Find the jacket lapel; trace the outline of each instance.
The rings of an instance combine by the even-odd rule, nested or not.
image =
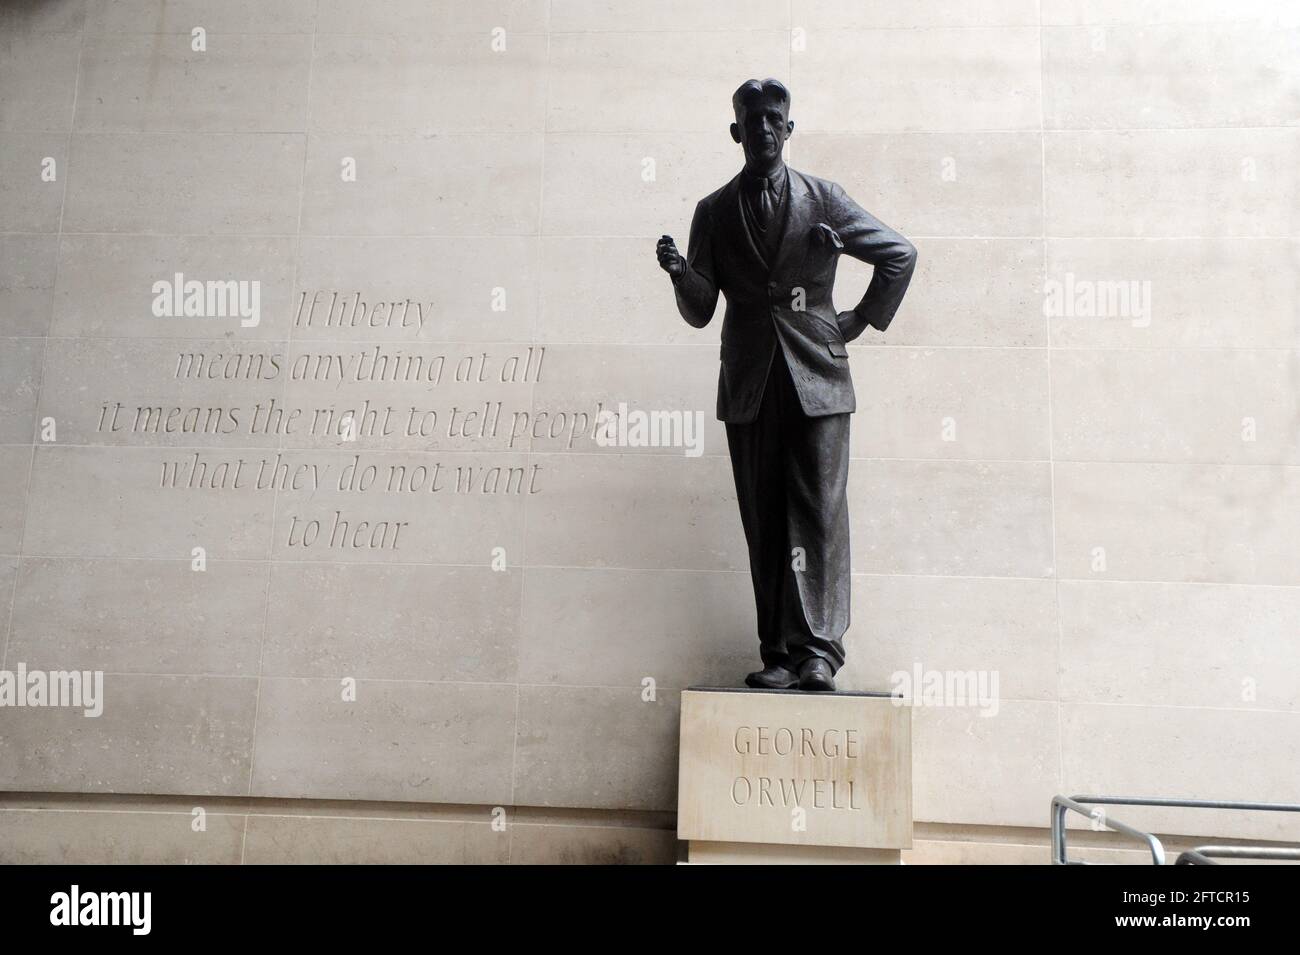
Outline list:
[[[767,274],[768,265],[762,252],[754,243],[749,230],[745,225],[741,205],[743,199],[740,187],[741,177],[738,173],[727,185],[720,199],[719,212],[722,226],[729,239],[730,247],[739,250],[742,256],[751,265],[760,270],[763,275]]]
[[[772,275],[781,274],[792,267],[797,269],[802,263],[808,249],[808,238],[816,212],[816,200],[806,180],[800,173],[787,167],[789,193],[788,208],[778,249],[771,270]]]

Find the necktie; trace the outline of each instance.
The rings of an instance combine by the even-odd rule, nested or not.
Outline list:
[[[775,194],[774,185],[770,179],[763,178],[759,180],[758,211],[759,228],[765,230],[773,219],[775,211]]]

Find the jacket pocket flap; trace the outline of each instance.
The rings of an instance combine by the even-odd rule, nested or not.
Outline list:
[[[837,357],[842,357],[847,358],[848,354],[845,343],[837,341],[829,341],[827,344],[831,355]]]

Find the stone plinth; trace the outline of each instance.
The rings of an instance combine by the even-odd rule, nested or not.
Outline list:
[[[692,687],[681,694],[678,837],[688,842],[691,862],[830,862],[899,863],[901,850],[912,846],[911,707],[886,693],[812,693]]]

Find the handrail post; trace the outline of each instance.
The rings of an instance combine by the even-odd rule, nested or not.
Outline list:
[[[1053,848],[1052,864],[1071,865],[1067,857],[1065,815],[1067,810],[1077,813],[1090,819],[1098,819],[1098,810],[1089,808],[1074,799],[1060,795],[1053,797],[1052,803],[1054,811],[1052,836]],[[1100,817],[1102,825],[1109,830],[1130,836],[1146,843],[1152,855],[1152,865],[1165,865],[1165,855],[1162,843],[1155,835],[1137,829],[1107,815],[1103,812]]]

